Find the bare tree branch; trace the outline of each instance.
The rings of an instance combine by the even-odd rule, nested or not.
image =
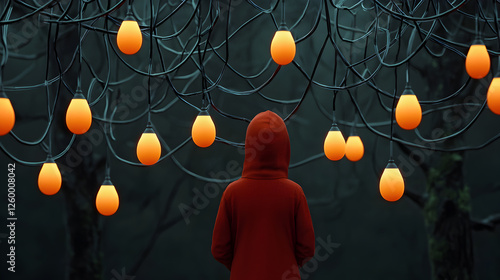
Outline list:
[[[426,198],[424,196],[412,191],[412,190],[405,189],[404,195],[410,199],[420,207],[422,208],[424,207],[426,202]]]
[[[178,215],[178,216],[163,224],[158,228],[159,232],[161,233],[167,230],[184,219],[185,218],[181,215]],[[192,206],[194,206],[193,204]]]
[[[471,225],[473,230],[482,231],[480,230],[485,230],[494,231],[496,227],[496,226],[500,225],[500,213],[496,213],[496,214],[491,215],[481,220],[479,220],[471,219]]]
[[[416,166],[420,167],[424,173],[428,174],[429,170],[430,172],[430,168],[429,166],[421,156],[417,153],[413,153],[413,152],[409,147],[402,143],[396,141],[397,144],[401,151],[409,158],[414,159],[414,161],[418,163]],[[393,135],[398,138],[402,138],[396,133]]]

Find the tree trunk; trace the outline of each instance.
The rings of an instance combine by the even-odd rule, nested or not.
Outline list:
[[[443,279],[456,280],[468,280],[473,279],[473,260],[472,237],[470,221],[470,196],[468,187],[464,184],[463,167],[463,153],[443,153],[436,168],[431,168],[428,176],[427,191],[429,196],[424,209],[424,213],[428,237],[429,254],[432,272],[432,279],[439,280]]]
[[[63,159],[62,163],[66,160],[63,172],[63,185],[62,190],[64,194],[66,202],[66,218],[68,249],[68,263],[66,279],[71,280],[99,280],[103,279],[102,254],[100,241],[101,239],[101,229],[99,224],[100,218],[95,206],[95,198],[101,183],[97,181],[99,170],[101,172],[103,163],[96,163],[93,159],[92,155],[88,156],[81,156],[77,153],[75,148],[82,142],[88,141],[85,139],[75,141],[73,147]],[[80,159],[72,164],[71,156]]]

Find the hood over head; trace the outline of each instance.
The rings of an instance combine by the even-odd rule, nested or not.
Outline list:
[[[255,116],[248,126],[246,135],[245,148],[245,158],[242,177],[247,178],[275,179],[288,177],[288,170],[290,159],[290,144],[289,137],[286,126],[282,118],[273,112],[269,111],[265,111]]]

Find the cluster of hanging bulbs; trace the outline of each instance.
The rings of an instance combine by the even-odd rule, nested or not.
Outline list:
[[[338,126],[334,123],[327,135],[324,144],[324,152],[328,159],[334,161],[338,161],[343,157],[344,153],[349,160],[354,161],[361,159],[364,151],[361,140],[358,136],[350,148],[349,142],[352,136],[350,136],[346,144],[344,138]],[[417,97],[409,85],[407,85],[399,100],[395,109],[395,116],[398,126],[406,130],[412,130],[418,127],[422,119],[422,110]],[[399,200],[404,193],[405,184],[401,173],[393,159],[390,159],[380,178],[379,189],[381,196],[386,200],[392,202]],[[486,47],[481,41],[476,41],[470,48],[466,58],[466,70],[469,76],[474,79],[481,79],[487,76],[490,71],[490,58]],[[487,95],[487,103],[490,110],[495,114],[500,115],[500,71],[493,79],[489,87]],[[358,157],[349,156],[355,153]]]
[[[345,156],[349,160],[355,162],[361,160],[364,154],[364,147],[363,143],[361,139],[358,135],[352,135],[348,137],[346,142],[342,133],[338,127],[336,123],[334,123],[327,134],[324,143],[324,152],[327,158],[332,161],[337,161],[341,160]]]
[[[349,160],[355,162],[361,160],[364,154],[364,144],[358,135],[350,135],[346,141],[335,120],[324,141],[324,154],[330,161],[340,161],[344,156]],[[404,130],[412,130],[418,127],[422,118],[422,110],[417,97],[408,85],[400,97],[395,110],[395,118],[398,125]],[[77,93],[71,101],[66,114],[66,123],[68,128],[72,133],[80,135],[88,131],[92,123],[92,115],[88,102],[82,93]],[[142,35],[139,25],[129,10],[127,16],[122,23],[117,33],[117,45],[121,52],[127,55],[135,55],[142,47]],[[292,34],[286,27],[281,26],[272,39],[270,50],[272,58],[277,64],[283,66],[292,62],[296,53],[296,45]],[[398,201],[404,193],[404,180],[399,169],[391,158],[380,178],[379,188],[381,196],[388,201]],[[161,144],[150,122],[138,142],[136,151],[138,159],[142,164],[150,166],[158,162],[161,156]],[[490,71],[490,58],[485,45],[478,40],[470,48],[466,58],[466,70],[469,76],[474,79],[483,79]],[[196,118],[193,124],[191,133],[193,142],[198,146],[204,148],[211,146],[216,137],[216,129],[214,123],[206,110],[202,110]],[[62,177],[56,162],[50,156],[39,171],[38,185],[41,192],[46,195],[54,195],[60,190],[62,183]],[[100,188],[96,197],[96,207],[100,214],[107,216],[113,215],[117,211],[119,204],[118,192],[107,176]],[[0,136],[5,135],[11,131],[15,123],[15,114],[10,100],[2,93],[0,100]],[[493,113],[500,115],[500,71],[492,81],[487,94],[487,105]]]
[[[471,78],[477,79],[481,79],[487,76],[490,71],[490,66],[491,64],[489,55],[486,46],[480,40],[476,40],[476,41],[470,48],[466,58],[466,68],[467,72]],[[489,109],[495,114],[500,115],[500,64],[499,66],[499,72],[497,72],[491,82],[487,92],[487,104]]]
[[[92,122],[92,114],[88,102],[82,93],[77,93],[71,101],[66,113],[66,123],[69,130],[73,133],[79,135],[84,134],[90,129]],[[143,164],[149,166],[156,164],[160,159],[162,150],[159,139],[150,121],[139,139],[136,150],[136,154],[139,161]],[[122,23],[117,34],[117,45],[121,52],[128,55],[136,54],[140,49],[142,45],[142,33],[136,20],[129,14]],[[216,134],[215,126],[210,116],[206,110],[202,110],[199,114],[194,122],[192,129],[192,137],[193,141],[197,146],[205,148],[211,146],[215,140]],[[40,171],[38,181],[38,185],[41,192],[46,195],[54,195],[60,190],[62,183],[62,179],[61,174],[57,165],[50,157],[43,165]],[[96,198],[96,207],[99,213],[105,216],[113,215],[118,210],[119,204],[119,197],[115,187],[107,175],[106,178],[99,189]],[[5,98],[0,98],[0,117],[6,121],[2,122],[0,126],[0,133],[7,134],[12,128],[14,124],[14,112],[9,99]]]

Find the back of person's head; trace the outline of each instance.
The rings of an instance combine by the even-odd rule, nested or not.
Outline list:
[[[278,178],[284,178],[288,177],[288,168],[290,160],[290,144],[289,137],[286,126],[282,118],[275,113],[270,111],[265,111],[255,116],[248,126],[246,135],[245,148],[245,159],[243,173],[242,177],[251,178],[255,177]]]

